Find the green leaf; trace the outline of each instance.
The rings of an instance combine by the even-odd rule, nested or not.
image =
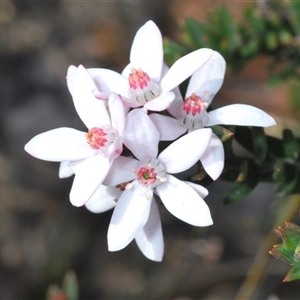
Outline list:
[[[224,142],[228,140],[233,137],[234,133],[231,131],[221,126],[215,125],[217,126],[212,126],[211,128],[214,134],[218,136],[222,142]]]
[[[299,254],[300,236],[300,227],[295,224],[290,222],[286,222],[284,227],[279,226],[278,228],[274,230],[277,235],[282,239],[283,244],[274,245],[272,249],[269,252],[272,256],[278,259],[281,259],[285,261],[289,264],[293,266],[286,276],[283,281],[287,282],[300,279],[300,258]]]

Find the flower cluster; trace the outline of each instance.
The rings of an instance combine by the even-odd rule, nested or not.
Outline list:
[[[108,247],[110,251],[116,251],[124,248],[134,239],[144,255],[151,260],[162,261],[164,249],[162,229],[157,202],[158,198],[172,214],[181,220],[195,226],[208,226],[213,223],[209,209],[204,200],[208,193],[207,189],[191,182],[179,180],[175,175],[187,170],[200,161],[206,171],[214,181],[219,177],[224,167],[224,149],[221,141],[212,131],[210,126],[219,124],[268,127],[275,124],[274,119],[261,110],[249,105],[231,105],[207,112],[207,108],[222,85],[225,71],[225,61],[220,54],[210,49],[203,48],[182,57],[169,68],[163,61],[163,45],[161,33],[153,21],[149,21],[136,32],[130,54],[130,62],[121,74],[111,70],[70,66],[67,75],[67,82],[77,113],[87,128],[86,132],[70,128],[59,128],[37,135],[25,145],[25,150],[34,157],[45,160],[60,162],[59,176],[63,178],[75,175],[70,194],[70,202],[76,206],[84,206],[92,212],[99,213],[114,208],[108,231]],[[179,84],[191,76],[184,99],[179,90]],[[160,141],[169,141],[169,146],[159,152]]]

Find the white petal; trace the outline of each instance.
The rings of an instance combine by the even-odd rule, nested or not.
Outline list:
[[[201,97],[202,101],[207,102],[209,105],[215,95],[219,90],[223,82],[226,67],[226,63],[224,59],[218,52],[214,51],[212,56],[207,63],[194,73],[191,78],[187,89],[186,96],[187,97],[191,96],[192,93],[194,93]]]
[[[110,124],[110,119],[107,110],[106,105],[106,101],[100,100],[95,97],[94,90],[98,90],[92,78],[88,72],[83,66],[79,66],[76,73],[74,80],[73,87],[73,99],[76,110],[79,116],[84,123],[89,129],[93,127],[101,127],[99,126]]]
[[[164,164],[166,172],[171,173],[178,173],[186,170],[193,166],[200,158],[206,150],[211,139],[212,131],[208,128],[204,129],[199,129],[185,135],[174,142],[170,145],[159,155],[158,159]]]
[[[67,82],[67,86],[71,95],[72,95],[73,87],[73,82],[77,69],[77,67],[73,65],[70,65],[67,71],[67,77],[66,75]]]
[[[148,110],[157,111],[161,111],[166,109],[170,106],[173,101],[175,97],[175,94],[172,92],[167,92],[150,101],[143,106]]]
[[[121,137],[122,133],[123,134],[125,123],[125,110],[121,100],[119,96],[113,93],[111,93],[109,97],[108,106],[110,112],[111,118],[111,123],[112,127],[116,129]]]
[[[116,72],[108,69],[96,68],[87,69],[88,71],[91,75],[99,91],[109,94],[112,92],[127,97],[128,95],[129,84],[127,78]]]
[[[60,163],[59,170],[59,178],[67,178],[73,175],[74,175],[74,174],[73,170],[69,167],[70,161],[64,161]]]
[[[200,158],[200,160],[205,170],[212,179],[215,180],[220,176],[223,170],[224,166],[224,149],[223,144],[219,138],[214,134],[213,134],[210,142],[205,152]]]
[[[75,206],[81,206],[85,204],[90,199],[102,182],[106,176],[109,170],[110,166],[107,158],[100,155],[96,155],[91,157],[80,162],[72,163],[70,165],[75,173],[75,177],[73,183],[70,194],[70,199],[71,203]]]
[[[203,200],[209,193],[208,190],[204,187],[198,184],[193,183],[188,181],[182,181],[187,184],[195,190],[199,195]]]
[[[178,121],[177,119],[159,114],[157,114],[153,113],[149,115],[149,117],[152,121],[156,127],[160,134],[160,140],[165,141],[171,141],[176,139],[187,131]]]
[[[114,159],[117,159],[115,158],[119,157],[123,150],[123,138],[122,136],[118,138],[108,147],[107,152],[107,157],[110,164],[113,163]]]
[[[213,53],[213,50],[205,48],[200,49],[188,54],[184,56],[178,60],[173,64],[168,72],[162,79],[160,83],[161,89],[161,93],[170,91],[181,83],[190,76],[197,70],[205,64],[209,60]]]
[[[139,234],[135,238],[137,244],[142,253],[149,259],[155,261],[162,261],[164,250],[164,245],[162,229],[160,217],[158,208],[155,199],[153,199],[151,205],[149,217],[147,222]]]
[[[175,87],[172,91],[175,95],[175,97],[173,101],[167,110],[173,117],[178,118],[179,118],[182,111],[183,104],[184,104],[182,96],[180,91],[178,87]]]
[[[262,110],[253,106],[241,104],[234,104],[222,107],[209,112],[209,120],[206,126],[211,126],[220,124],[229,125],[252,126],[258,126],[267,127],[271,126],[276,125],[276,121],[268,114]]]
[[[114,187],[109,187],[102,185],[99,186],[99,187],[90,199],[85,205],[86,208],[90,211],[94,213],[101,213],[109,210],[115,207],[119,197],[123,194],[121,190]]]
[[[63,161],[70,161],[79,160],[91,156],[95,154],[94,150],[90,147],[86,141],[85,133],[71,128],[58,128],[40,134],[31,139],[25,146],[25,151],[31,155],[35,157],[43,160],[60,162]]]
[[[145,109],[135,109],[128,114],[126,118],[126,124],[124,134],[124,138],[123,142],[130,151],[140,160],[147,158],[156,158],[158,151],[159,133],[155,126],[152,122],[147,113]]]
[[[130,56],[130,61],[133,66],[140,69],[148,74],[150,78],[154,79],[159,83],[163,62],[163,48],[162,37],[160,31],[153,21],[147,21],[137,32],[134,38],[131,49]]]
[[[137,102],[126,97],[121,97],[121,99],[124,105],[130,108],[135,108],[140,107],[143,105],[138,103]]]
[[[109,227],[108,232],[108,245],[109,251],[117,251],[127,246],[143,228],[147,221],[149,216],[151,201],[153,194],[153,190],[149,188],[149,190],[135,181],[132,185],[131,189],[125,190],[121,196],[114,210]]]
[[[195,226],[208,226],[213,224],[209,208],[205,202],[193,188],[171,175],[168,175],[167,182],[156,187],[157,192],[165,206],[172,214],[181,220]]]
[[[137,160],[131,157],[128,157],[120,156],[114,160],[111,166],[108,174],[103,182],[103,184],[111,186],[115,186],[119,184],[132,181],[135,177],[135,173],[133,171],[136,166],[138,162]]]

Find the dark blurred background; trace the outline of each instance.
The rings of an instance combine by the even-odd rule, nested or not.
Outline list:
[[[222,194],[232,186],[224,182],[216,182],[209,187],[210,193],[206,200],[211,209],[215,224],[207,228],[194,228],[178,220],[161,206],[161,212],[165,242],[165,254],[163,262],[157,263],[147,260],[139,251],[134,242],[122,251],[111,253],[107,250],[106,235],[111,213],[93,214],[83,208],[75,208],[69,203],[68,195],[73,179],[58,179],[58,164],[38,160],[29,156],[22,148],[35,135],[44,131],[63,126],[85,129],[75,111],[65,81],[67,66],[82,64],[86,67],[103,67],[121,71],[128,61],[130,47],[135,33],[147,20],[152,19],[159,27],[163,35],[176,38],[183,18],[190,15],[203,20],[221,1],[58,1],[0,1],[0,299],[44,299],[49,283],[60,283],[68,270],[74,270],[78,279],[80,299],[232,299],[245,277],[260,246],[272,225],[275,196],[271,185],[260,184],[251,195],[239,203],[228,206],[222,205]],[[252,104],[264,109],[276,118],[280,126],[294,126],[297,115],[284,100],[289,89],[284,84],[270,89],[265,84],[266,75],[262,67],[268,59],[259,57],[246,66],[242,73],[226,75],[223,88],[214,101],[215,107],[237,102]],[[298,283],[283,284],[282,279],[290,266],[272,259],[258,292],[257,299],[299,299],[299,289]],[[225,2],[236,18],[241,18],[240,12],[250,1]],[[279,130],[273,128],[269,132],[274,135],[278,135]]]

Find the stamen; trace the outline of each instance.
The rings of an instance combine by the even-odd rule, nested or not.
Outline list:
[[[157,82],[156,82],[148,76],[148,74],[144,72],[140,69],[136,70],[137,69],[132,68],[128,78],[129,82],[129,96],[131,100],[133,100],[142,105],[152,100],[158,96],[160,92],[160,88]]]
[[[104,154],[106,154],[106,151],[109,146],[114,143],[117,138],[119,137],[118,133],[114,128],[109,125],[105,125],[101,127],[96,127],[89,129],[88,133],[86,133],[86,138],[87,142],[90,146],[92,148],[96,150],[100,151]]]
[[[149,159],[138,162],[137,171],[133,172],[136,174],[136,178],[141,185],[143,185],[154,188],[155,187],[162,183],[167,181],[166,172],[165,174],[164,166],[156,159]]]
[[[206,111],[206,109],[208,105],[207,103],[202,101],[202,100],[199,96],[194,93],[190,96],[191,97],[186,98],[182,107],[182,110],[180,115],[178,119],[185,128],[190,129],[198,129],[204,127],[208,120],[208,115]],[[208,93],[208,90],[204,92]]]

